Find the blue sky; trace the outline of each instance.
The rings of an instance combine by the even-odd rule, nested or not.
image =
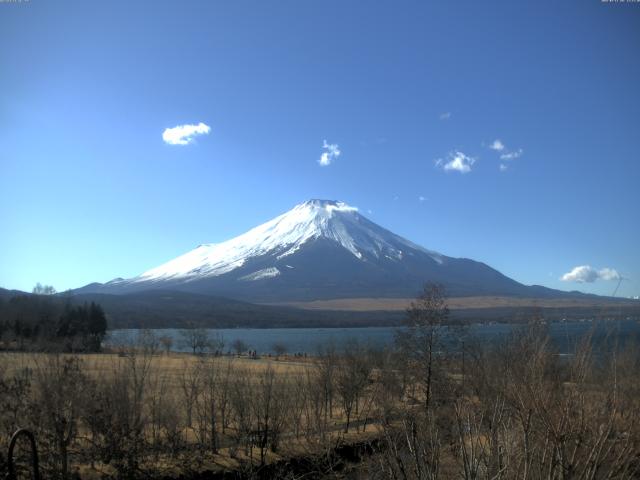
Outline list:
[[[640,4],[603,3],[597,0],[515,2],[337,1],[66,1],[34,0],[0,4],[0,286],[29,290],[38,281],[63,289],[142,273],[202,243],[224,241],[310,198],[342,199],[379,224],[435,251],[483,261],[523,283],[611,295],[617,283],[605,267],[625,276],[619,294],[640,295],[640,53]],[[202,122],[211,129],[182,146],[163,142],[164,129]],[[561,282],[561,276],[584,264],[594,269],[573,275],[593,282]],[[341,151],[319,164],[325,141]]]

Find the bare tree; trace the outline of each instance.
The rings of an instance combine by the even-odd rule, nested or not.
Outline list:
[[[397,335],[397,341],[400,348],[410,363],[407,367],[413,372],[416,383],[421,386],[421,393],[424,407],[427,412],[431,404],[433,393],[433,388],[436,378],[443,379],[441,356],[444,349],[442,343],[444,334],[443,326],[448,320],[449,312],[443,287],[436,284],[427,284],[419,297],[413,301],[407,311],[404,329],[398,330]]]
[[[182,338],[182,345],[192,351],[193,355],[197,355],[202,354],[211,348],[213,343],[208,331],[203,328],[187,328],[180,331],[180,334]]]
[[[231,346],[238,356],[242,355],[245,351],[247,351],[249,347],[247,343],[240,339],[237,339],[232,342]]]
[[[55,288],[53,286],[47,285],[42,285],[39,281],[34,287],[32,291],[33,294],[40,295],[54,295],[57,293]]]
[[[437,480],[440,476],[442,445],[441,434],[432,411],[428,412],[422,410],[415,413],[409,410],[405,410],[397,425],[385,425],[382,430],[381,445],[380,449],[381,453],[378,457],[378,465],[382,478],[409,480]]]
[[[186,424],[190,429],[193,425],[193,413],[198,398],[201,392],[202,386],[203,366],[202,362],[185,360],[184,365],[179,380],[180,386],[186,418]]]
[[[229,410],[231,383],[234,372],[232,357],[228,357],[220,372],[218,388],[216,389],[218,410],[220,414],[221,431],[224,434],[229,425],[230,419]]]
[[[322,441],[326,439],[328,428],[328,416],[326,411],[328,404],[325,385],[325,381],[319,369],[310,369],[305,372],[304,377],[306,399],[303,412],[304,417],[305,435],[307,442],[317,437]]]
[[[244,446],[246,456],[250,455],[252,446],[251,440],[254,424],[253,409],[251,408],[252,402],[253,390],[251,380],[251,374],[246,370],[242,370],[236,369],[230,383],[230,395],[229,399],[233,417],[235,446]]]
[[[289,397],[285,380],[276,374],[270,365],[268,368],[258,374],[258,380],[255,386],[251,404],[256,422],[254,431],[256,432],[260,454],[260,465],[265,465],[267,447],[274,452],[278,450],[280,436],[284,427],[285,423]]]
[[[372,368],[368,358],[366,350],[359,345],[356,341],[350,341],[345,345],[344,350],[339,360],[336,378],[336,386],[341,399],[344,413],[346,417],[346,421],[344,429],[345,433],[348,433],[353,412],[358,413],[358,410],[360,398],[368,384],[369,377]]]
[[[168,381],[167,375],[154,371],[150,378],[147,393],[147,409],[149,417],[149,435],[156,462],[159,458],[159,455],[164,443],[164,430],[163,432],[165,412],[167,411],[167,400],[169,396]]]
[[[154,331],[149,329],[143,329],[138,332],[136,340],[136,348],[140,349],[144,354],[149,356],[155,355],[159,348],[160,343],[158,338]]]
[[[80,417],[81,407],[84,401],[85,377],[82,371],[82,366],[78,357],[64,357],[56,354],[43,357],[36,357],[36,367],[34,373],[34,412],[37,412],[37,423],[45,441],[45,446],[49,447],[51,458],[54,459],[53,472],[63,478],[67,478],[69,474],[69,464],[70,448],[78,434],[78,421]]]
[[[333,403],[335,387],[335,374],[337,369],[338,357],[335,345],[332,341],[324,346],[319,348],[318,353],[316,366],[318,371],[317,380],[321,387],[325,404],[323,410],[325,417],[324,424],[328,424],[328,419],[333,417]]]
[[[149,419],[146,407],[149,390],[149,378],[153,357],[149,352],[134,350],[125,356],[111,357],[108,365],[100,371],[100,376],[94,379],[86,392],[89,398],[83,409],[83,422],[90,435],[91,444],[96,457],[105,463],[113,465],[120,477],[131,478],[140,475],[140,466],[145,457],[147,443],[145,433]]]
[[[3,455],[7,450],[9,437],[20,427],[31,427],[34,423],[29,420],[32,406],[33,386],[33,369],[27,366],[19,366],[14,363],[9,370],[9,357],[4,354],[0,353],[0,468],[0,479],[5,474],[6,460]]]
[[[207,358],[200,360],[201,365],[200,370],[201,393],[197,397],[195,402],[198,421],[198,437],[201,444],[207,446],[213,453],[217,453],[219,441],[218,438],[218,419],[220,408],[220,401],[221,397],[219,389],[224,386],[222,380],[225,372],[216,359]]]

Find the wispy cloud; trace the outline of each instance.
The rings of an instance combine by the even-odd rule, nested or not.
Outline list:
[[[506,148],[504,144],[500,139],[495,139],[489,146],[489,148],[496,151],[502,151]]]
[[[614,269],[610,268],[603,268],[598,270],[588,265],[575,266],[570,272],[564,274],[561,278],[562,281],[584,283],[592,283],[598,280],[619,280],[621,277],[619,273]]]
[[[508,168],[508,166],[506,164],[502,163],[499,166],[500,173],[501,172],[505,172]]]
[[[496,139],[487,147],[501,154],[499,156],[502,161],[509,161],[514,160],[522,156],[524,152],[523,149],[520,148],[516,150],[509,150],[504,142],[499,139]],[[500,165],[500,171],[504,171],[507,169],[505,165],[503,169],[503,165]]]
[[[448,120],[452,117],[452,113],[450,112],[444,112],[439,115],[440,120]]]
[[[335,159],[341,155],[340,147],[336,144],[330,144],[324,139],[322,148],[324,150],[319,158],[318,163],[322,166],[329,166]]]
[[[418,195],[418,200],[419,202],[423,202],[427,200],[426,197],[425,197],[421,195],[419,197]]]
[[[190,144],[194,140],[195,136],[209,134],[211,130],[209,126],[201,122],[197,125],[191,124],[179,125],[172,128],[166,128],[163,133],[162,136],[164,142],[170,145],[185,145]]]
[[[436,160],[436,166],[443,168],[444,171],[456,171],[465,174],[470,172],[477,159],[467,155],[460,151],[449,152],[447,159],[440,159]]]
[[[523,153],[523,149],[519,149],[515,151],[506,152],[500,155],[500,159],[505,160],[513,160],[518,158],[522,156],[524,152]]]

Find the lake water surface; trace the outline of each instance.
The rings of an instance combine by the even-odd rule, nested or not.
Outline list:
[[[224,341],[224,351],[231,350],[232,343],[239,339],[246,343],[250,349],[255,350],[260,354],[273,353],[273,346],[277,343],[284,345],[289,353],[299,352],[313,354],[322,346],[332,342],[339,348],[352,340],[378,347],[389,345],[394,341],[396,327],[370,327],[368,328],[290,328],[256,329],[239,328],[235,329],[209,329],[211,337],[219,335]],[[547,325],[551,339],[560,353],[573,353],[576,340],[593,329],[593,344],[598,348],[605,344],[611,344],[616,341],[622,344],[630,339],[640,339],[640,323],[634,319],[593,323],[589,321],[553,323]],[[498,341],[518,329],[523,325],[505,324],[483,324],[470,326],[465,335],[469,340],[490,343]],[[138,339],[140,330],[134,329],[111,330],[105,343],[113,345],[135,345]],[[152,332],[157,337],[168,336],[173,339],[172,351],[189,351],[188,347],[184,344],[180,329],[157,329]]]

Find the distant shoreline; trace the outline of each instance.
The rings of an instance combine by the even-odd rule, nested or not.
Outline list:
[[[303,353],[313,355],[320,347],[330,345],[340,346],[352,340],[365,344],[383,347],[394,343],[398,326],[345,327],[273,328],[210,328],[209,334],[219,336],[225,342],[220,352],[233,351],[232,344],[237,340],[241,340],[248,349],[256,350],[258,354],[275,354],[273,346],[277,344],[284,345],[288,354]],[[551,339],[558,344],[560,353],[571,353],[574,340],[583,336],[593,329],[594,340],[601,341],[613,333],[623,341],[633,337],[640,338],[640,324],[636,319],[606,322],[585,320],[555,321],[547,322]],[[478,340],[483,343],[495,341],[516,331],[527,324],[514,322],[510,323],[486,322],[469,325],[464,331],[470,340]],[[145,329],[115,329],[109,331],[109,337],[104,345],[110,348],[135,346],[140,339],[139,334]],[[171,350],[175,352],[188,352],[190,348],[183,343],[182,328],[154,329],[154,338],[169,337],[173,340]]]
[[[467,309],[532,307],[545,308],[600,308],[625,307],[637,307],[640,311],[640,300],[621,299],[603,297],[597,298],[572,298],[550,299],[497,296],[472,296],[470,297],[451,297],[447,299],[450,310],[462,310]],[[263,305],[292,307],[307,310],[355,311],[394,311],[405,310],[414,299],[410,298],[345,298],[341,299],[305,301],[261,303]]]

